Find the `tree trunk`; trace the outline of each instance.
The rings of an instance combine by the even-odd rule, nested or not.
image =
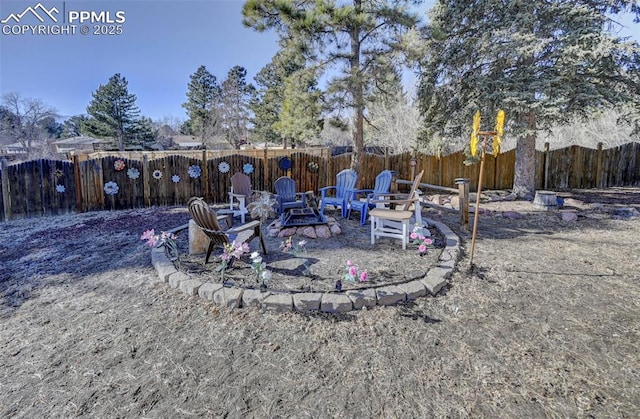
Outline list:
[[[535,113],[527,113],[524,117],[528,130],[532,134],[518,138],[516,146],[515,174],[514,178],[513,193],[518,197],[530,200],[533,199],[535,191],[535,152],[536,128]]]
[[[350,72],[352,89],[354,113],[354,121],[353,140],[354,148],[352,156],[351,168],[358,173],[361,168],[362,162],[362,157],[364,150],[364,138],[363,134],[364,120],[364,93],[363,83],[360,66],[360,49],[361,45],[360,40],[359,28],[351,28],[350,37],[351,45]],[[354,0],[354,5],[357,13],[360,13],[361,5],[361,0]]]

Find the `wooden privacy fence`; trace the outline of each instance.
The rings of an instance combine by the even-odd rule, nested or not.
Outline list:
[[[273,183],[280,176],[291,176],[296,182],[298,191],[317,191],[321,187],[334,184],[336,173],[350,166],[351,154],[331,156],[331,149],[295,149],[283,150],[272,149],[228,152],[201,151],[171,154],[154,152],[131,155],[127,153],[100,153],[92,158],[74,156],[72,161],[36,160],[10,165],[3,161],[0,172],[1,187],[0,204],[4,211],[0,215],[3,220],[26,217],[98,210],[135,208],[153,206],[184,205],[191,196],[203,196],[208,202],[217,203],[227,202],[231,176],[237,171],[246,171],[251,178],[254,189],[274,192]],[[640,143],[629,143],[621,146],[604,150],[601,145],[596,150],[575,146],[551,151],[547,148],[536,153],[535,167],[537,179],[537,188],[555,190],[632,185],[640,185]],[[372,188],[378,173],[383,170],[394,170],[397,179],[411,179],[415,170],[425,170],[422,183],[455,189],[457,178],[469,178],[472,192],[477,183],[479,165],[467,166],[463,164],[465,156],[459,152],[438,158],[423,154],[413,156],[409,153],[393,155],[366,154],[362,156],[362,169],[359,173],[358,188]],[[511,150],[486,159],[483,184],[485,189],[508,189],[512,187],[514,175],[515,151]],[[291,167],[283,170],[283,158],[288,159]]]

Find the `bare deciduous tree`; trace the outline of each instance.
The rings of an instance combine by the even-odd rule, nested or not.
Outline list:
[[[43,127],[43,123],[49,118],[55,118],[58,116],[55,109],[47,105],[40,99],[22,97],[19,93],[11,92],[2,96],[2,128],[2,137],[3,141],[14,142],[20,143],[25,150],[27,157],[33,157],[40,150],[42,151],[46,149],[46,144],[47,136]]]

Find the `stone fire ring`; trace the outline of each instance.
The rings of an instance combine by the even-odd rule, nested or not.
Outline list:
[[[394,285],[366,288],[336,292],[291,293],[284,291],[249,289],[225,286],[221,283],[205,282],[191,278],[183,272],[178,271],[165,254],[163,248],[152,248],[151,253],[151,261],[161,282],[167,283],[172,287],[192,296],[196,296],[211,301],[220,306],[231,308],[252,307],[275,311],[286,311],[342,313],[360,309],[391,305],[411,301],[429,294],[435,296],[443,287],[455,269],[461,253],[459,237],[444,224],[430,219],[425,219],[428,224],[433,226],[441,233],[446,243],[438,261],[423,277]],[[172,231],[178,231],[185,228],[181,226]]]

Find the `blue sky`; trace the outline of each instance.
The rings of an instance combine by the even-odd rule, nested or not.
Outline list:
[[[56,109],[63,118],[84,113],[94,91],[116,73],[120,73],[129,81],[129,92],[137,95],[137,103],[143,115],[157,120],[165,116],[186,118],[181,104],[185,101],[189,77],[200,65],[204,65],[220,82],[226,78],[227,71],[236,64],[246,67],[249,81],[268,62],[278,49],[277,38],[274,32],[259,33],[244,27],[241,21],[242,0],[213,0],[207,1],[169,0],[105,1],[26,1],[0,0],[0,20],[41,3],[50,12],[54,6],[59,14],[52,14],[64,25],[71,12],[109,12],[109,20],[116,20],[118,11],[124,12],[125,21],[121,24],[122,34],[106,35],[80,34],[81,26],[87,26],[92,33],[95,25],[104,30],[120,30],[108,23],[74,22],[76,33],[59,35],[4,34],[6,25],[15,25],[14,21],[8,21],[0,35],[0,94],[16,92],[25,97],[38,98]],[[640,41],[640,24],[634,24],[630,17],[621,22],[630,28],[623,33]],[[28,14],[21,18],[19,24],[36,25],[40,23],[35,16]],[[47,25],[55,25],[51,20],[46,20]],[[41,12],[43,19],[50,19]]]

